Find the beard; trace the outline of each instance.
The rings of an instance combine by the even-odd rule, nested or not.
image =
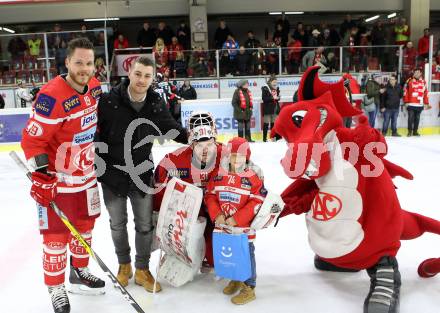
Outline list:
[[[88,84],[91,79],[93,75],[88,73],[78,74],[80,73],[69,72],[68,74],[72,81],[79,85],[84,87]]]

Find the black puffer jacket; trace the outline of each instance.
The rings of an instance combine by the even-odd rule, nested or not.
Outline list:
[[[104,153],[98,149],[97,155],[105,161],[106,167],[105,173],[98,178],[98,181],[104,183],[115,193],[120,196],[127,196],[129,185],[132,181],[128,173],[115,167],[115,165],[130,166],[132,169],[146,160],[150,160],[142,166],[140,178],[145,185],[152,186],[152,181],[154,166],[151,151],[153,144],[152,142],[145,143],[139,147],[134,148],[141,140],[148,136],[156,136],[164,135],[173,128],[179,132],[176,141],[182,143],[187,143],[187,133],[185,129],[173,119],[166,107],[164,102],[158,93],[154,92],[151,87],[148,91],[145,105],[140,112],[136,112],[130,105],[127,89],[129,81],[127,80],[114,88],[108,93],[103,94],[99,101],[98,110],[98,129],[96,141],[108,144],[108,152]],[[139,118],[147,119],[155,124],[160,131],[160,134],[152,124],[143,123],[139,126],[135,127],[131,140],[130,147],[131,151],[124,151],[124,139],[126,135],[129,136],[128,128],[131,122]],[[131,166],[129,158],[126,159],[124,153],[133,160]]]

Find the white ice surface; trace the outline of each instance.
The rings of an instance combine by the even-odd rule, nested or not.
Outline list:
[[[131,281],[128,290],[147,312],[192,312],[252,312],[351,313],[362,312],[363,301],[369,287],[369,281],[365,271],[353,274],[329,273],[318,272],[313,266],[313,254],[308,245],[304,216],[290,216],[281,220],[278,227],[259,232],[256,240],[257,280],[257,300],[242,307],[235,307],[221,291],[227,282],[215,280],[213,274],[200,274],[195,281],[177,289],[163,283],[163,292],[153,297]],[[0,153],[0,313],[20,312],[45,313],[52,312],[50,300],[44,284],[41,263],[41,240],[37,228],[37,212],[33,201],[28,194],[30,184],[6,153]],[[395,179],[402,208],[440,219],[440,205],[437,197],[440,193],[440,135],[420,138],[390,138],[388,159],[410,170],[416,176],[413,181]],[[440,257],[440,238],[435,235],[427,234],[415,240],[404,242],[398,256],[403,282],[401,293],[401,313],[440,313],[440,277],[420,279],[415,271],[419,263],[429,257]],[[290,182],[282,171],[279,161],[286,151],[285,143],[252,143],[252,159],[264,169],[266,188],[281,193]],[[93,297],[70,295],[71,313],[101,312],[134,312],[107,279],[106,295]],[[111,238],[107,212],[104,207],[94,232],[93,248],[116,274],[117,262]],[[156,164],[166,152],[174,150],[176,146],[155,146],[153,150]],[[129,231],[132,248],[132,257],[134,260],[134,227],[130,213]],[[105,277],[98,267],[92,260],[90,266],[94,274]],[[154,272],[158,259],[158,253],[152,255],[150,269]]]

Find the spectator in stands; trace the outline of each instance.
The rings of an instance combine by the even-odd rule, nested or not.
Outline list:
[[[257,72],[256,66],[257,60],[257,49],[260,44],[261,44],[259,40],[255,38],[254,34],[252,30],[249,30],[247,34],[248,38],[245,42],[244,46],[247,50],[247,52],[250,56],[250,72],[255,75]]]
[[[27,49],[26,43],[23,40],[20,36],[13,36],[10,40],[8,44],[8,48],[7,49],[11,56],[12,60],[22,61],[24,54]]]
[[[187,64],[185,58],[185,57],[182,51],[178,51],[176,57],[176,59],[174,65],[174,77],[177,78],[183,78],[188,76],[187,73]]]
[[[311,33],[313,35],[309,37],[309,39],[308,46],[316,48],[316,47],[321,46],[321,41],[320,34],[321,34],[318,29],[314,29]]]
[[[270,36],[267,40],[266,45],[266,54],[267,52],[266,61],[266,65],[267,73],[275,75],[279,74],[279,49],[281,46],[281,38],[279,37],[275,37],[275,41],[271,41]]]
[[[18,88],[15,92],[16,98],[16,104],[20,105],[21,109],[22,108],[30,107],[32,103],[32,96],[29,92],[28,88],[26,88],[23,81],[21,80],[17,80],[17,84]]]
[[[221,50],[221,54],[219,63],[220,69],[220,76],[224,76],[231,75],[231,74],[233,71],[234,66],[232,61],[230,60],[229,55],[227,50]]]
[[[234,93],[232,98],[233,114],[234,119],[236,119],[238,123],[238,136],[246,139],[250,142],[254,142],[251,138],[251,134],[250,127],[253,110],[253,99],[251,91],[249,89],[249,82],[245,79],[241,79],[237,84],[237,88]]]
[[[327,47],[333,46],[333,44],[331,36],[331,32],[329,28],[325,28],[323,31],[323,36],[322,34],[321,42],[320,40],[322,46]],[[326,47],[326,51],[328,50]]]
[[[153,47],[153,54],[155,59],[156,67],[156,68],[158,72],[163,74],[168,68],[168,59],[169,55],[168,50],[165,44],[163,39],[159,37],[156,41],[155,45]]]
[[[381,104],[381,92],[380,94],[381,87],[379,83],[376,79],[376,77],[374,74],[369,76],[366,85],[366,94],[364,98],[364,109],[367,113],[370,126],[373,128],[375,127],[375,122],[377,114]]]
[[[403,76],[405,82],[409,77],[410,77],[412,72],[415,68],[416,66],[417,50],[413,47],[413,43],[409,40],[403,50],[403,62],[402,60],[403,66]]]
[[[223,19],[219,21],[219,25],[215,32],[214,41],[215,50],[216,49],[221,49],[228,38],[229,35],[233,36],[231,31],[226,24],[225,19],[224,21]]]
[[[256,58],[255,70],[257,75],[266,75],[267,73],[266,53],[261,44],[260,44],[257,51]]]
[[[397,77],[392,74],[387,85],[382,91],[381,111],[384,116],[384,120],[383,124],[382,133],[385,136],[387,133],[390,121],[391,121],[392,136],[399,137],[401,136],[397,132],[397,120],[399,112],[401,100],[403,95],[403,91],[401,87],[397,82]]]
[[[418,54],[422,62],[424,62],[429,56],[429,44],[430,30],[429,28],[425,28],[424,30],[424,34],[418,41]]]
[[[68,36],[67,33],[63,33],[62,30],[61,25],[57,23],[58,24],[55,24],[53,28],[53,32],[47,36],[49,49],[55,50],[60,48],[59,47],[63,45],[67,45],[68,40]]]
[[[90,42],[95,43],[96,43],[96,38],[93,31],[88,31],[87,26],[86,24],[82,24],[80,28],[81,32],[77,33],[74,33],[74,38],[85,38],[89,39]]]
[[[394,28],[395,40],[395,44],[397,45],[401,45],[405,46],[406,44],[410,39],[410,28],[408,24],[407,26],[406,18],[402,17],[400,18],[399,18]]]
[[[307,46],[308,42],[308,35],[304,28],[304,26],[302,22],[298,22],[297,25],[297,26],[293,34],[293,38],[298,41],[300,41],[302,46],[305,47]],[[304,52],[302,55],[306,54],[305,53],[305,49]]]
[[[357,41],[358,29],[357,27],[353,27],[351,30],[346,32],[344,37],[343,38],[342,42],[342,46],[347,47],[343,49],[343,67],[345,72],[349,71],[352,67],[354,64],[355,59],[359,51],[358,49],[354,47],[359,45]]]
[[[230,34],[227,36],[227,40],[223,43],[223,45],[222,49],[228,51],[229,58],[232,60],[235,60],[236,55],[238,54],[239,44],[234,38],[232,34]]]
[[[357,27],[356,23],[352,20],[352,18],[350,14],[347,14],[343,22],[340,27],[340,32],[339,32],[341,37],[344,38],[347,32],[349,32],[355,27]]]
[[[385,36],[386,34],[384,30],[383,23],[379,20],[373,27],[372,31],[371,32],[371,42],[372,46],[379,46],[386,45],[386,40]],[[383,52],[385,48],[383,47],[376,47],[378,48],[373,48],[372,53],[374,58],[377,58],[377,63],[379,64],[383,64],[384,58],[384,54]]]
[[[67,73],[67,69],[65,65],[65,61],[67,56],[67,42],[62,39],[62,37],[56,37],[55,47],[59,47],[55,50],[55,64],[57,72],[59,75]]]
[[[288,38],[290,31],[290,24],[286,15],[284,14],[276,21],[275,26],[275,30],[277,30],[277,25],[281,25],[282,26],[282,30],[283,32],[281,37],[282,39],[282,43],[283,47],[286,47],[288,42]]]
[[[287,34],[283,27],[283,24],[277,23],[276,26],[276,28],[273,35],[273,40],[274,42],[276,38],[279,38],[280,40],[280,44],[282,47],[286,47],[287,46],[288,36],[288,32]]]
[[[204,56],[200,56],[198,59],[197,63],[193,66],[193,76],[196,77],[208,77],[209,75],[208,66],[207,61]]]
[[[368,58],[371,53],[371,49],[367,47],[371,45],[369,39],[369,32],[363,31],[365,32],[361,32],[359,45],[362,47],[358,48],[359,60],[358,71],[366,71],[368,68]]]
[[[182,86],[179,91],[179,96],[183,98],[185,100],[196,100],[197,98],[197,93],[193,86],[191,84],[190,80],[185,80],[183,85]]]
[[[326,66],[327,69],[325,73],[334,73],[338,71],[339,71],[339,64],[337,61],[335,53],[332,50],[330,53],[329,51],[326,57],[327,61]]]
[[[129,44],[127,39],[124,35],[120,33],[114,41],[114,49],[127,49],[129,46]]]
[[[186,22],[182,20],[179,25],[178,29],[177,30],[177,36],[179,43],[183,46],[184,50],[190,50],[191,46],[191,31],[189,27],[186,23]]]
[[[173,73],[174,69],[174,64],[176,60],[177,52],[181,52],[184,50],[182,45],[178,42],[178,38],[175,36],[173,36],[171,40],[171,44],[168,46],[169,56],[169,63],[170,69]]]
[[[100,57],[97,57],[95,63],[95,78],[97,78],[100,82],[104,82],[107,81],[107,69],[105,65],[104,59]]]
[[[96,39],[96,46],[105,46],[105,35],[104,31],[100,31],[98,34],[97,38]]]
[[[162,38],[166,46],[170,45],[172,37],[175,35],[171,28],[164,22],[162,21],[163,22],[159,22],[157,32],[157,38]]]
[[[299,73],[299,69],[301,62],[301,51],[302,45],[300,41],[296,40],[292,37],[291,38],[287,48],[288,53],[287,58],[287,70],[289,74],[295,74]]]
[[[323,53],[324,51],[324,47],[318,47],[313,50],[308,51],[304,56],[302,60],[302,68],[301,68],[303,72],[307,70],[308,67],[316,65],[320,66],[321,68],[319,72],[324,74],[327,70],[326,66],[327,62],[327,61]]]
[[[137,43],[139,47],[153,47],[155,44],[157,39],[155,31],[151,28],[150,27],[150,23],[145,21],[143,25],[142,29],[140,29],[137,35]]]
[[[263,107],[262,105],[263,113],[262,111],[263,117],[263,142],[267,142],[267,135],[269,130],[271,130],[274,124],[276,117],[280,111],[280,107],[279,103],[280,99],[280,89],[279,89],[276,76],[271,76],[267,82],[267,86],[262,86],[262,95]]]
[[[236,74],[240,76],[245,76],[250,74],[249,71],[250,57],[248,53],[246,51],[244,46],[240,46],[239,52],[236,57],[236,63],[237,65]]]
[[[34,58],[38,58],[40,54],[40,49],[42,42],[42,41],[35,33],[32,37],[27,40],[27,44],[29,51],[29,55]]]

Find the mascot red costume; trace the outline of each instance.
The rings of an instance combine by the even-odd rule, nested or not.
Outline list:
[[[347,99],[343,80],[333,84],[324,83],[318,77],[318,67],[311,67],[303,74],[298,93],[298,102],[282,108],[271,135],[284,137],[288,144],[288,150],[281,162],[286,174],[295,181],[283,192],[282,197],[286,205],[282,215],[305,213],[310,246],[316,254],[315,265],[318,269],[340,271],[355,271],[366,269],[371,279],[370,291],[364,302],[364,313],[397,313],[399,309],[399,295],[401,282],[396,255],[400,247],[400,240],[412,239],[420,236],[425,232],[440,234],[440,222],[418,214],[405,211],[400,206],[392,179],[397,176],[412,180],[412,175],[404,169],[386,160],[387,148],[385,140],[381,133],[370,127],[365,117],[361,116],[357,127],[353,129],[343,127],[342,118],[362,114]],[[429,259],[420,264],[418,271],[420,276],[425,277],[433,276],[440,271],[440,259]]]

